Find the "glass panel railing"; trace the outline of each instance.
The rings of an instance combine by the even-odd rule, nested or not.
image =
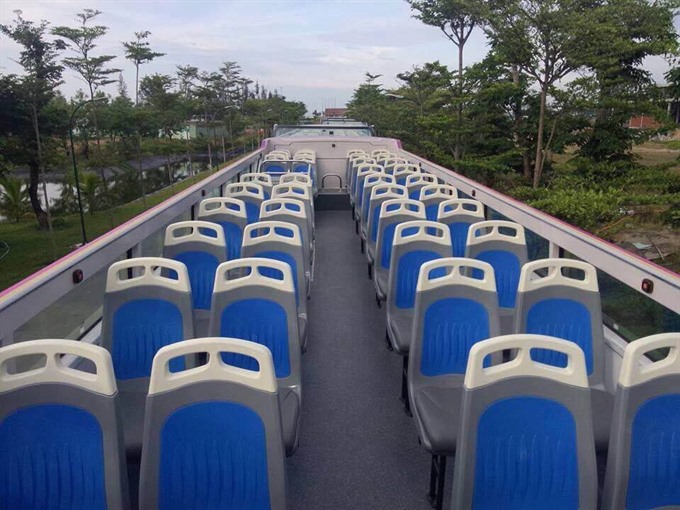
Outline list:
[[[108,266],[101,269],[94,275],[76,286],[57,301],[37,314],[14,333],[14,341],[19,342],[28,340],[49,338],[72,339],[79,339],[97,323],[101,316]],[[125,257],[120,257],[116,260],[121,260]]]
[[[186,211],[146,238],[141,243],[141,257],[161,257],[163,252],[163,247],[166,228],[170,224],[183,221],[191,221],[191,211]]]
[[[525,234],[527,247],[528,259],[530,261],[546,258],[549,256],[549,241],[532,231],[525,228]],[[487,207],[487,217],[489,220],[514,221],[495,210]]]
[[[599,287],[600,291],[604,324],[617,333],[620,337],[629,342],[650,335],[668,332],[680,332],[680,314],[674,312],[618,280],[602,270],[597,269]],[[580,259],[569,252],[565,251],[564,258]]]

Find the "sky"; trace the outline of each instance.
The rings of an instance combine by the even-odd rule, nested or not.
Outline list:
[[[109,27],[109,32],[101,39],[95,54],[116,54],[115,67],[121,68],[130,93],[134,91],[134,66],[123,57],[122,41],[131,41],[136,31],[150,30],[151,49],[167,54],[140,68],[142,75],[156,73],[175,75],[176,65],[193,65],[202,70],[217,70],[223,61],[237,61],[241,66],[244,77],[259,81],[269,89],[277,89],[290,100],[304,101],[310,112],[328,107],[343,107],[359,84],[363,82],[365,72],[384,75],[377,81],[387,88],[398,87],[396,75],[413,67],[437,60],[451,68],[457,68],[456,47],[436,28],[427,26],[412,17],[412,12],[405,0],[226,0],[202,1],[173,0],[161,1],[97,0],[82,1],[61,0],[1,0],[0,5],[0,24],[12,23],[15,8],[22,10],[24,18],[32,21],[47,20],[54,26],[61,25],[75,26],[75,14],[86,7],[102,11],[96,22]],[[0,73],[20,73],[20,67],[12,60],[18,57],[19,47],[3,35],[0,39]],[[487,52],[485,38],[478,32],[473,34],[466,47],[466,65],[481,60]],[[84,84],[69,70],[65,70],[62,92],[69,97]],[[646,64],[659,81],[668,65],[661,59],[650,59]],[[115,84],[105,90],[115,95]]]

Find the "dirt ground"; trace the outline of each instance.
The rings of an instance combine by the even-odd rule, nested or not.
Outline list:
[[[680,274],[680,230],[666,226],[652,225],[633,225],[623,228],[618,232],[612,235],[612,239],[615,243],[628,250]]]

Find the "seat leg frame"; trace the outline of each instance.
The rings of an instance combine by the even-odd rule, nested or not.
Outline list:
[[[427,497],[429,502],[433,509],[438,510],[442,510],[443,506],[443,498],[446,475],[446,470],[447,456],[434,454],[433,453],[431,462],[430,483],[429,492]]]
[[[403,404],[404,408],[404,412],[410,417],[412,417],[412,413],[410,407],[410,403],[408,395],[408,374],[409,356],[405,355],[403,357],[402,372],[401,370],[402,380],[401,393],[400,400]]]

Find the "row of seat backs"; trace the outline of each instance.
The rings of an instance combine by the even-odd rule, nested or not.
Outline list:
[[[237,253],[244,256],[262,256],[284,261],[290,265],[294,272],[296,291],[305,284],[311,270],[310,265],[309,240],[308,225],[302,213],[302,204],[299,200],[283,199],[274,199],[263,203],[263,210],[270,210],[272,214],[264,213],[270,219],[246,225],[243,232],[242,248]],[[200,220],[180,222],[169,225],[166,230],[163,253],[164,257],[182,262],[188,269],[194,310],[209,310],[215,276],[215,270],[219,264],[226,261],[228,246],[225,241],[224,233],[220,224]],[[284,219],[292,219],[296,222],[280,221]]]
[[[460,437],[454,473],[452,508],[595,508],[597,499],[597,475],[593,436],[592,415],[586,365],[582,350],[572,343],[549,336],[518,334],[483,341],[472,346],[465,374],[460,426]],[[634,341],[626,347],[616,393],[602,505],[605,510],[621,509],[668,508],[680,506],[680,486],[677,482],[678,452],[676,441],[680,428],[680,333],[664,333]],[[536,361],[533,351],[553,350],[568,361],[559,368]],[[513,359],[500,365],[488,366],[487,360],[509,350],[517,353]],[[644,356],[659,349],[670,350],[665,358],[652,363]],[[531,445],[516,438],[531,438]],[[521,484],[514,475],[523,472]]]
[[[145,443],[141,465],[140,508],[235,508],[282,509],[286,507],[286,483],[283,439],[276,378],[271,353],[265,346],[232,338],[204,338],[180,342],[161,348],[154,357],[146,406]],[[0,486],[0,500],[7,509],[130,509],[130,504],[117,389],[111,357],[105,348],[70,340],[34,340],[0,348],[0,471],[3,482]],[[39,356],[45,359],[43,367],[11,374],[6,367],[24,356]],[[206,357],[204,365],[181,371],[172,366],[176,358],[195,357],[200,354]],[[64,356],[87,360],[96,369],[93,374],[68,365]],[[223,361],[229,356],[243,356],[253,360],[253,366],[246,370]],[[199,478],[206,481],[218,479],[225,483],[188,483]]]
[[[359,170],[368,168],[390,174],[394,177],[398,184],[404,185],[406,177],[412,173],[420,173],[421,169],[418,165],[411,163],[406,159],[393,155],[386,155],[381,158],[375,158],[365,154],[356,154],[349,157],[347,161],[346,176],[347,187],[350,195],[350,200],[353,206],[356,187],[356,178]]]
[[[310,177],[302,174],[288,174],[281,177],[278,184],[273,185],[270,175],[257,173],[255,174],[244,174],[241,182],[228,184],[224,189],[223,196],[241,200],[245,205],[246,220],[250,223],[258,221],[260,208],[263,201],[272,198],[296,198],[306,203],[308,215],[313,219],[313,191]]]
[[[499,311],[495,273],[491,265],[483,261],[461,258],[442,258],[421,264],[416,287],[411,349],[417,373],[429,376],[462,373],[470,346],[477,341],[500,334]],[[521,333],[542,334],[567,339],[578,345],[584,352],[589,377],[592,385],[602,385],[604,381],[604,360],[600,298],[595,268],[585,262],[560,259],[543,259],[526,264],[522,269],[519,288],[516,331]],[[532,355],[535,359],[557,366],[565,362],[561,357],[536,351]],[[421,364],[417,359],[420,351],[428,352],[436,358]],[[395,310],[401,304],[411,304],[405,300],[401,303],[395,301]],[[450,346],[457,346],[455,352],[449,352]],[[441,366],[434,371],[427,367]],[[434,342],[434,347],[429,347],[428,342]]]
[[[392,164],[387,165],[375,162],[363,162],[352,164],[348,178],[350,183],[349,188],[350,201],[353,206],[357,203],[361,204],[361,189],[364,174],[368,172],[374,172],[383,173],[391,176],[396,184],[403,185],[407,185],[408,181],[414,174],[427,176],[424,180],[431,184],[436,182],[436,178],[430,174],[423,173],[417,165],[401,161],[395,162],[385,161]],[[410,182],[415,187],[420,179],[412,178]]]
[[[183,263],[169,259],[151,257],[124,260],[113,264],[108,271],[104,303],[102,329],[102,345],[111,352],[118,381],[126,381],[126,389],[146,391],[144,380],[149,376],[153,356],[159,348],[194,336],[190,280],[187,268]],[[272,258],[252,257],[225,262],[217,266],[213,280],[215,285],[211,291],[210,326],[219,334],[226,295],[230,296],[229,301],[257,294],[266,300],[275,301],[277,310],[283,310],[298,334],[298,308],[296,300],[295,277],[289,264]],[[252,278],[237,280],[236,275],[248,271],[256,273]],[[290,287],[290,299],[280,295],[281,289]],[[289,341],[300,341],[298,335],[289,335]],[[270,317],[265,314],[260,320],[263,326]],[[177,359],[176,364],[180,368],[184,363]],[[257,341],[257,335],[252,335],[252,339]],[[271,341],[263,338],[262,342]],[[262,304],[258,310],[265,308]]]
[[[484,219],[484,211],[481,203],[473,200],[459,199],[457,190],[453,186],[438,184],[430,184],[421,188],[417,199],[424,204],[427,219],[433,221],[442,221],[449,225],[452,232],[452,240],[456,256],[464,256],[468,225]],[[391,198],[410,198],[408,187],[388,182],[393,186],[388,186],[375,175],[370,175],[365,182],[365,189],[361,211],[361,234],[368,247],[367,255],[371,255],[368,262],[372,264],[379,220],[382,203]]]
[[[495,269],[500,306],[505,309],[513,309],[515,305],[517,289],[521,268],[528,260],[525,233],[523,227],[517,223],[499,220],[481,221],[482,211],[480,206],[472,202],[445,203],[438,214],[448,225],[451,243],[456,255],[460,254],[461,247],[465,246],[464,257],[477,259],[490,263]],[[397,225],[406,221],[426,218],[425,206],[422,202],[410,199],[390,199],[381,203],[375,245],[375,283],[376,291],[380,297],[386,295],[394,234]],[[477,210],[472,214],[463,213],[463,218],[473,220],[471,223],[454,221],[458,219],[455,211],[462,212],[467,205]],[[461,239],[463,234],[466,235],[465,243]]]
[[[311,154],[307,152],[295,155],[292,159],[283,155],[278,154],[272,157],[266,157],[258,164],[258,173],[262,173],[270,176],[277,182],[280,178],[289,173],[306,175],[310,177],[314,193],[317,191],[316,158],[315,154]]]

